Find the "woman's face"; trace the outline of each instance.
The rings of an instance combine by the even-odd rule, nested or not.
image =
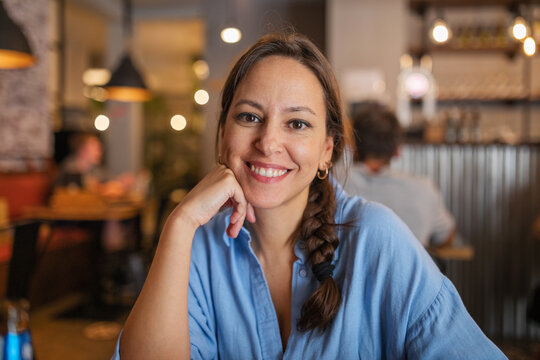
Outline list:
[[[222,132],[221,151],[221,160],[233,171],[243,190],[247,200],[256,208],[273,208],[292,203],[305,206],[311,182],[315,176],[318,169],[325,169],[332,156],[333,144],[332,137],[326,134],[326,107],[322,88],[316,76],[306,67],[293,59],[280,56],[270,56],[259,61],[251,68],[236,89]]]
[[[88,138],[80,151],[80,156],[84,158],[87,162],[93,165],[99,165],[101,162],[103,154],[103,151],[101,143],[99,139],[94,137]]]

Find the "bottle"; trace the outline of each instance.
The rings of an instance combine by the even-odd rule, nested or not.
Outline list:
[[[18,303],[18,308],[19,316],[17,330],[19,336],[21,351],[21,356],[22,360],[34,360],[34,355],[32,339],[30,329],[30,321],[29,315],[30,305],[28,301],[24,299],[20,299]]]
[[[29,302],[23,299],[14,301],[6,300],[2,301],[2,341],[0,341],[2,344],[1,360],[34,360],[32,340],[29,325]]]
[[[480,113],[478,109],[473,109],[471,113],[472,138],[473,142],[479,143],[482,141],[482,137],[480,119]]]
[[[446,143],[454,143],[458,141],[459,119],[459,109],[453,107],[447,114],[445,125],[445,133],[444,137]]]

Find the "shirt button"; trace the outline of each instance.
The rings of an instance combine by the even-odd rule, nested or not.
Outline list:
[[[300,276],[305,278],[307,275],[307,270],[305,268],[301,268],[299,271],[299,274]]]

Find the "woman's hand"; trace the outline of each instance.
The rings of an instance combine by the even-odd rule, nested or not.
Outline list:
[[[237,236],[243,224],[245,217],[251,222],[255,222],[255,216],[253,207],[246,200],[243,191],[234,174],[230,169],[223,165],[219,164],[212,169],[184,198],[171,215],[172,219],[180,216],[192,223],[195,229],[206,223],[224,206],[231,206],[233,209],[230,219],[230,223],[227,229],[227,234],[233,238]]]

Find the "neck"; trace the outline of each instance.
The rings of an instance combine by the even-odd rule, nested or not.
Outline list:
[[[300,224],[307,201],[309,189],[296,199],[294,199],[289,203],[274,209],[255,209],[256,222],[250,225],[255,233],[253,244],[253,250],[259,259],[265,259],[269,261],[274,261],[279,258],[284,260],[289,257],[294,257],[294,239],[292,238]]]
[[[389,161],[381,160],[383,159],[373,158],[367,158],[363,163],[368,169],[371,173],[376,174],[380,172],[384,169],[389,166]]]

